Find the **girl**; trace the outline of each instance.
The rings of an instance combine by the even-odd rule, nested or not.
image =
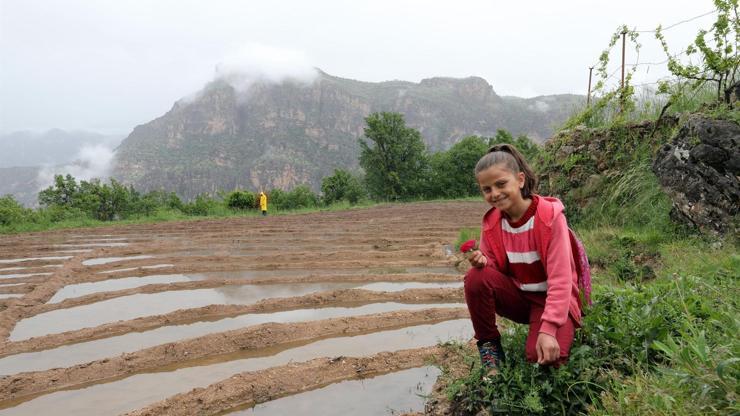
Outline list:
[[[519,323],[529,323],[529,332],[526,343],[526,359],[531,362],[559,365],[567,360],[575,329],[580,326],[581,313],[576,268],[570,245],[568,226],[563,212],[564,206],[558,199],[536,195],[537,178],[514,145],[503,144],[494,146],[478,162],[475,168],[475,175],[484,198],[492,207],[483,217],[479,250],[474,251],[468,258],[473,267],[466,274],[464,283],[465,297],[475,332],[479,352],[484,366],[494,370],[505,358],[495,320],[497,314]]]

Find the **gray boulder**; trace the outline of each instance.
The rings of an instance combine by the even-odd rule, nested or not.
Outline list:
[[[695,114],[689,118],[669,144],[665,144],[659,151],[653,164],[653,169],[663,188],[673,201],[672,215],[675,219],[704,231],[719,234],[737,234],[740,199],[740,151],[738,147],[740,140],[740,126],[733,121],[709,119]]]

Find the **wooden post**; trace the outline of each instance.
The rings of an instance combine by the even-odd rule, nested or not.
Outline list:
[[[626,40],[626,36],[627,32],[626,29],[622,31],[622,59],[621,76],[620,95],[620,99],[619,112],[622,113],[624,112],[624,102],[625,92],[624,88],[625,86],[624,82],[625,66],[625,58]]]
[[[589,67],[589,79],[588,83],[587,102],[587,107],[590,107],[590,95],[591,89],[592,75],[592,71],[594,67]]]
[[[622,33],[623,42],[622,45],[622,57],[621,78],[621,84],[620,88],[624,90],[624,84],[625,62],[625,56],[626,36],[627,32],[625,29]]]

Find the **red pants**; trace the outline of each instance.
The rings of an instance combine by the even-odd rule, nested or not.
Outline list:
[[[529,323],[529,332],[526,342],[526,357],[529,362],[537,362],[536,343],[541,323],[540,319],[544,310],[546,296],[545,292],[526,292],[519,290],[511,278],[490,267],[486,266],[482,268],[472,268],[466,273],[464,285],[465,296],[475,333],[475,338],[479,340],[493,340],[501,337],[496,325],[496,314],[522,324]],[[555,336],[560,348],[560,357],[559,364],[567,361],[574,336],[575,326],[573,318],[569,316],[567,320],[557,331]]]

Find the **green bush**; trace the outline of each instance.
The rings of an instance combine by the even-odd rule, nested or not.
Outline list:
[[[229,208],[233,209],[242,210],[252,209],[256,207],[257,197],[252,193],[248,191],[238,190],[229,193],[226,197],[226,204]]]
[[[182,211],[189,215],[193,215],[204,216],[209,215],[217,211],[220,204],[212,198],[207,194],[199,194],[194,200],[183,205]]]
[[[299,185],[289,192],[287,193],[285,203],[287,209],[294,209],[316,207],[319,205],[319,197],[306,185]]]
[[[342,169],[335,169],[333,175],[326,177],[322,179],[321,189],[323,196],[323,202],[327,205],[344,200],[354,204],[366,196],[366,192],[360,180],[347,171]]]
[[[278,210],[284,209],[288,209],[288,193],[278,188],[270,190],[267,194],[268,198],[268,204]]]
[[[0,198],[0,225],[6,226],[19,223],[26,219],[30,210],[26,209],[14,199],[12,195],[7,195]]]

